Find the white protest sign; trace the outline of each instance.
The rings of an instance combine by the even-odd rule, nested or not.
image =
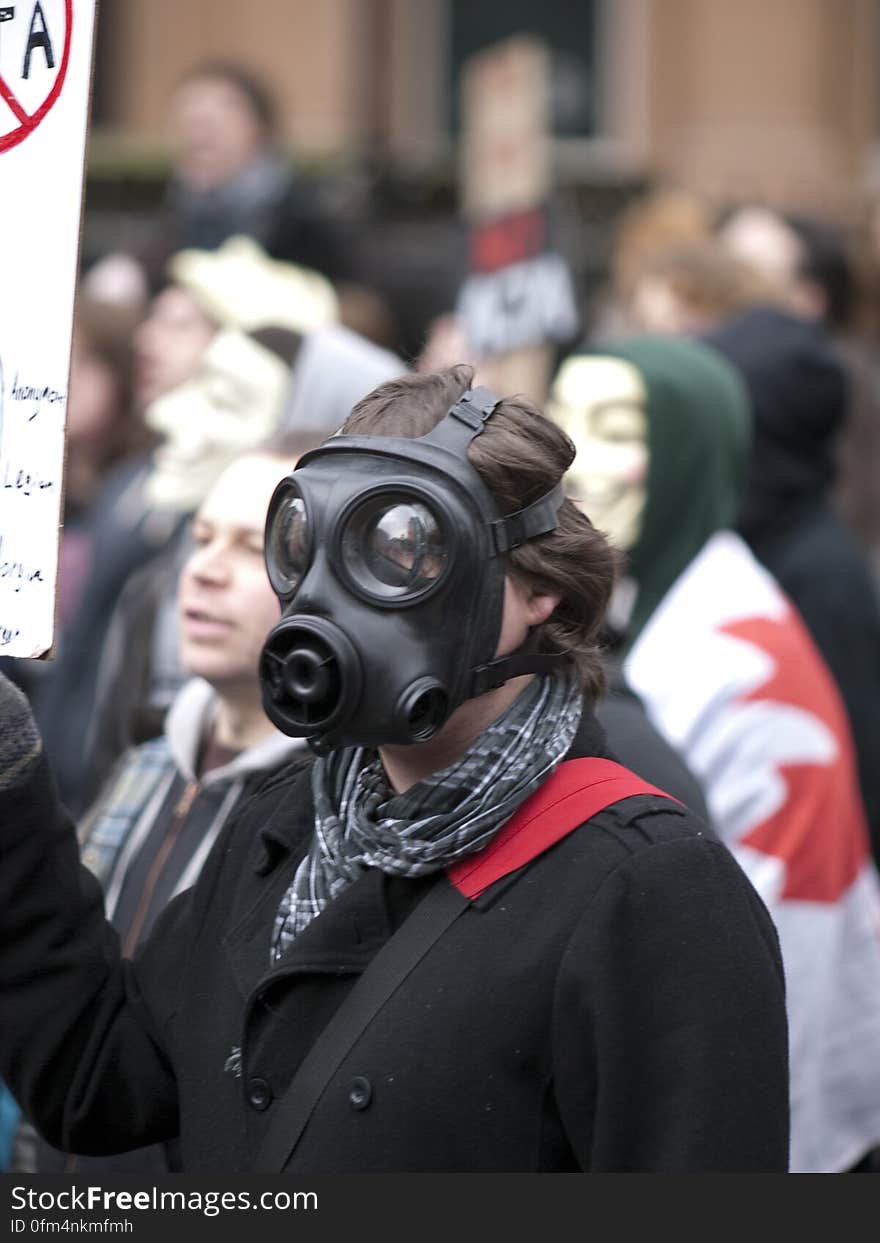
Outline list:
[[[62,508],[66,410],[73,309],[79,250],[85,144],[91,77],[95,0],[0,0],[0,656],[33,657],[48,653],[53,645],[59,526]]]

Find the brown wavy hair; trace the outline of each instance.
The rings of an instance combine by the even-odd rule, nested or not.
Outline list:
[[[568,498],[559,509],[559,525],[551,533],[531,539],[507,555],[508,572],[537,592],[558,594],[561,600],[548,620],[539,628],[544,648],[568,653],[586,693],[594,701],[604,689],[605,679],[599,644],[602,623],[619,567],[619,554]],[[514,512],[549,492],[563,477],[575,457],[575,447],[567,435],[523,396],[503,397],[480,435],[471,442],[467,455],[504,515]],[[427,374],[408,374],[378,386],[355,406],[339,434],[418,437],[430,431],[473,383],[473,368],[465,363]]]

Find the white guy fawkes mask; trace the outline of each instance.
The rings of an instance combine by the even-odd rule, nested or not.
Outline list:
[[[290,368],[279,357],[244,333],[221,329],[210,342],[198,375],[150,404],[145,414],[145,422],[164,438],[153,454],[153,468],[147,482],[147,498],[158,508],[192,511],[197,507],[222,471],[245,449],[253,446],[278,427],[290,381]]]
[[[547,412],[576,445],[577,455],[566,477],[566,492],[619,549],[630,550],[638,538],[646,498],[648,465],[646,391],[638,370],[623,359],[592,355],[571,357],[563,363],[552,386]]]

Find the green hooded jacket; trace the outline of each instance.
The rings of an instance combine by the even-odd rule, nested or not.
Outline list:
[[[648,453],[647,495],[638,540],[628,554],[628,573],[638,588],[622,650],[629,649],[670,587],[716,531],[732,525],[738,509],[748,453],[751,420],[746,389],[736,370],[708,347],[694,341],[662,337],[644,337],[597,345],[581,353],[624,360],[640,373],[647,395]]]

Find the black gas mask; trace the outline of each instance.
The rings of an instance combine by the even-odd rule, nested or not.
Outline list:
[[[259,661],[263,703],[268,718],[286,734],[304,737],[320,755],[340,745],[412,744],[430,739],[461,703],[524,673],[545,672],[566,659],[562,653],[539,652],[533,636],[512,654],[495,659],[504,606],[505,554],[531,538],[554,530],[564,495],[562,485],[517,513],[502,517],[493,498],[467,457],[467,449],[499,402],[486,388],[466,391],[437,426],[421,438],[336,436],[303,456],[293,473],[278,485],[268,508],[265,555],[271,584],[281,600],[283,618],[268,635]]]

